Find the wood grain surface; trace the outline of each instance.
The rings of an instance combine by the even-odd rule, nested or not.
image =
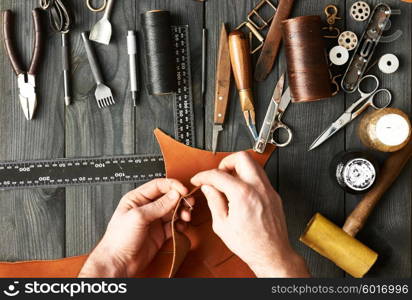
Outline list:
[[[73,89],[73,105],[64,107],[60,55],[60,36],[48,29],[46,57],[37,80],[39,104],[34,121],[26,121],[19,103],[16,79],[3,46],[0,45],[0,161],[62,157],[76,157],[140,153],[160,153],[152,131],[156,126],[173,135],[173,98],[149,96],[145,87],[146,77],[140,22],[140,13],[156,8],[171,10],[174,24],[188,24],[190,28],[191,56],[197,147],[211,150],[214,103],[214,77],[220,29],[223,21],[231,31],[244,20],[257,0],[209,0],[205,3],[191,0],[123,0],[115,3],[111,20],[114,30],[111,44],[107,46],[94,44],[106,84],[112,88],[117,105],[99,110],[93,97],[95,86],[79,32],[89,30],[102,14],[89,12],[83,0],[72,0],[76,25],[70,36]],[[347,194],[341,190],[329,175],[329,163],[334,155],[348,149],[364,149],[356,135],[358,119],[314,151],[306,151],[314,139],[359,96],[341,93],[332,98],[312,103],[291,104],[283,120],[293,129],[294,139],[288,147],[275,151],[266,168],[267,174],[283,199],[292,246],[305,257],[313,275],[319,277],[346,277],[344,272],[297,240],[309,220],[317,211],[340,226],[361,197]],[[121,196],[135,186],[126,184],[115,185],[10,191],[0,191],[0,260],[14,261],[32,259],[49,259],[70,256],[89,252],[102,236],[109,220]],[[410,163],[406,169],[377,207],[358,239],[380,254],[378,262],[367,276],[372,277],[411,277],[411,185],[412,171]],[[393,75],[382,74],[375,65],[369,72],[379,77],[382,87],[387,88],[393,93],[393,105],[411,115],[411,21],[412,5],[394,0],[388,0],[387,3],[401,9],[402,15],[392,17],[392,30],[401,29],[404,35],[395,42],[379,45],[374,60],[384,53],[393,53],[399,57],[402,67]],[[242,116],[237,92],[233,82],[224,130],[220,135],[218,150],[235,151],[252,147],[249,133]],[[33,40],[31,12],[38,1],[12,0],[0,0],[0,10],[11,9],[16,13],[16,41],[26,66],[30,62]],[[323,9],[328,3],[336,4],[343,19],[339,25],[360,35],[365,24],[354,22],[349,15],[349,9],[354,0],[306,0],[296,2],[291,16],[308,15],[320,15],[324,18]],[[141,91],[138,106],[134,109],[130,98],[126,38],[127,29],[139,30],[140,51]],[[263,83],[253,83],[258,127],[262,124],[269,101],[278,78],[286,69],[283,48],[273,70]],[[207,84],[205,99],[201,95],[201,35],[203,25],[208,29]],[[374,152],[381,161],[388,155]],[[380,1],[367,0],[372,6]]]

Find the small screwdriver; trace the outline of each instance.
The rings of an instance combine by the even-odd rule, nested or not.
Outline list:
[[[137,41],[136,36],[134,31],[130,30],[128,31],[127,40],[127,47],[129,58],[129,65],[130,79],[131,91],[132,99],[135,107],[137,104],[137,99],[139,88],[139,82],[137,67]]]

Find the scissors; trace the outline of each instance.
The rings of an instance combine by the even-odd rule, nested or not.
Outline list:
[[[282,94],[284,85],[285,77],[284,73],[279,80],[275,88],[274,93],[271,100],[258,138],[256,142],[254,147],[254,151],[262,154],[265,150],[267,143],[275,144],[278,147],[284,147],[290,144],[293,136],[291,129],[280,120],[291,101],[291,97],[289,88]],[[285,131],[287,135],[287,138],[285,142],[279,141],[275,133],[281,131],[281,130]]]
[[[354,103],[334,122],[313,142],[309,149],[309,151],[314,149],[320,145],[328,139],[338,131],[356,118],[370,106],[376,109],[380,109],[388,107],[391,103],[392,99],[392,95],[390,91],[386,89],[379,89],[380,82],[376,76],[372,75],[365,75],[360,81],[357,89],[361,97]],[[367,81],[372,81],[374,84],[374,88],[369,92],[365,92],[362,88],[362,83]],[[387,95],[381,103],[375,100],[379,94],[385,94]]]
[[[91,4],[91,0],[86,0],[86,4],[89,10],[91,10],[93,12],[100,12],[104,10],[105,10],[107,4],[107,0],[103,0],[103,4],[99,7],[95,7]]]

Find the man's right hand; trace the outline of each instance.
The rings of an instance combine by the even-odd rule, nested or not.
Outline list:
[[[289,243],[286,223],[281,200],[279,196],[272,186],[263,169],[245,152],[238,152],[223,159],[218,168],[213,170],[202,172],[193,177],[190,181],[196,186],[200,186],[208,202],[213,220],[213,230],[221,238],[231,251],[240,257],[255,273],[259,277],[306,277],[310,276],[304,261],[292,248]]]

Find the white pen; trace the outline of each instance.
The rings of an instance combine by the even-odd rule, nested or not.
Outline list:
[[[135,107],[137,104],[137,97],[139,89],[138,86],[138,82],[137,61],[137,43],[136,36],[134,31],[130,30],[129,32],[128,30],[127,41],[127,47],[129,58],[129,66],[131,93],[133,101]]]

